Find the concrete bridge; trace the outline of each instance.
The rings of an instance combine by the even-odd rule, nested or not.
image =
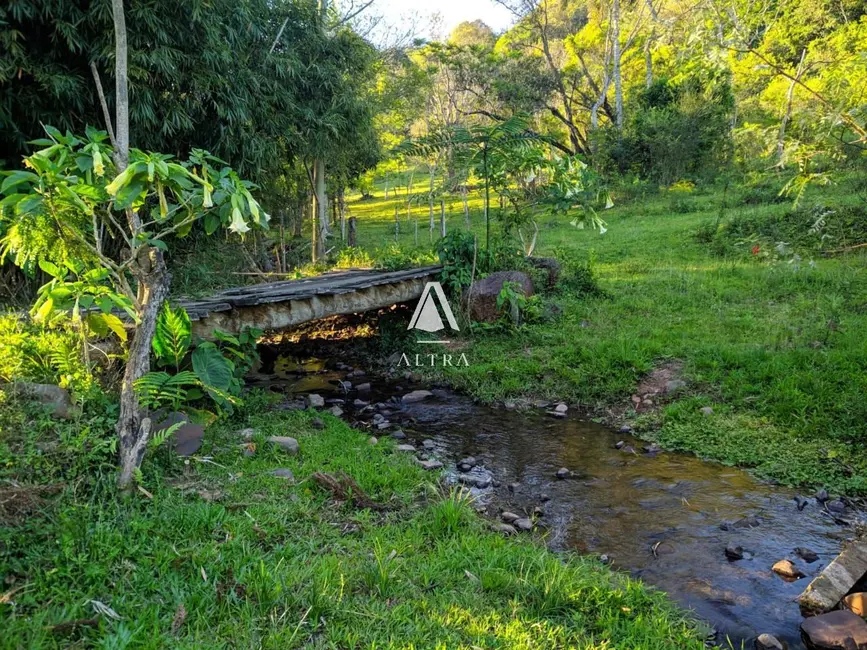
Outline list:
[[[179,301],[191,317],[194,333],[205,339],[211,339],[214,328],[237,334],[247,326],[266,330],[282,330],[310,321],[331,316],[362,312],[385,307],[419,298],[427,282],[438,278],[442,266],[429,266],[410,270],[389,272],[357,269],[332,272],[309,278],[282,281],[252,285],[225,290],[205,299]]]

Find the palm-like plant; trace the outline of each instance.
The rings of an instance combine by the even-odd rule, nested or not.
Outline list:
[[[541,142],[541,137],[530,131],[526,119],[518,115],[492,125],[455,126],[403,144],[396,149],[402,154],[414,156],[427,156],[452,150],[455,160],[479,172],[484,182],[484,215],[486,231],[486,250],[490,251],[490,192],[492,163],[495,156],[500,156],[517,149],[531,147]]]

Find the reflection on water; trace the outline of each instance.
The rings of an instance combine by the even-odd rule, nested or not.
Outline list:
[[[821,514],[813,500],[799,513],[793,491],[760,483],[745,472],[681,454],[663,453],[655,456],[641,453],[642,442],[577,419],[556,420],[537,413],[523,414],[480,407],[467,398],[438,391],[438,397],[402,407],[391,419],[403,418],[402,428],[417,442],[431,438],[436,444],[434,455],[447,462],[474,455],[498,481],[487,510],[494,516],[499,509],[530,513],[544,493],[551,498],[543,505],[551,548],[608,555],[614,565],[669,593],[679,604],[692,608],[719,631],[720,642],[728,635],[737,644],[765,631],[786,640],[791,648],[802,648],[797,631],[801,619],[795,599],[806,585],[840,551],[840,542],[850,533]],[[770,571],[772,564],[788,557],[809,576],[789,584]],[[304,390],[334,389],[336,380],[329,373],[309,375]],[[743,547],[749,558],[730,563],[723,553],[729,543]],[[792,553],[795,547],[808,547],[819,554],[819,560],[809,565]],[[573,478],[558,480],[554,475],[561,466],[573,470]],[[614,449],[616,441],[623,439],[639,453]],[[380,400],[389,395],[389,386],[379,385]]]

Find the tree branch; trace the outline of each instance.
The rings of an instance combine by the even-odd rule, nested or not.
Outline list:
[[[95,83],[102,111],[110,141],[112,145],[113,149],[117,149],[117,145],[114,134],[110,114],[104,94],[99,74],[95,62],[91,62],[90,66]]]

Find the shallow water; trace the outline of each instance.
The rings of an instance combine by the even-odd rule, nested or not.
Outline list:
[[[718,631],[717,642],[723,644],[728,636],[737,648],[743,640],[748,648],[757,634],[768,632],[788,642],[790,648],[802,648],[798,629],[801,618],[795,598],[839,551],[841,541],[851,535],[850,529],[834,523],[813,500],[799,513],[792,490],[759,482],[746,472],[678,453],[645,454],[642,441],[572,417],[560,421],[540,412],[519,413],[482,407],[461,396],[437,390],[435,397],[419,403],[393,407],[389,419],[405,431],[413,443],[431,438],[436,445],[431,455],[451,464],[461,458],[474,455],[495,478],[495,486],[482,495],[490,516],[506,509],[523,515],[542,505],[548,545],[555,549],[608,555],[613,565],[668,593],[679,604],[692,609]],[[290,364],[275,383],[305,390],[333,389],[342,373],[322,372],[302,378],[292,375],[300,369]],[[790,583],[771,572],[771,566],[780,559],[790,558],[808,577]],[[727,543],[744,547],[749,559],[731,562],[723,555]],[[807,547],[819,554],[819,560],[809,565],[793,553],[794,547]],[[392,385],[374,384],[374,403],[398,392]],[[563,466],[574,472],[573,478],[559,480],[554,475]],[[636,453],[614,448],[621,439]],[[541,504],[543,493],[551,499]],[[348,394],[347,405],[356,396]]]

